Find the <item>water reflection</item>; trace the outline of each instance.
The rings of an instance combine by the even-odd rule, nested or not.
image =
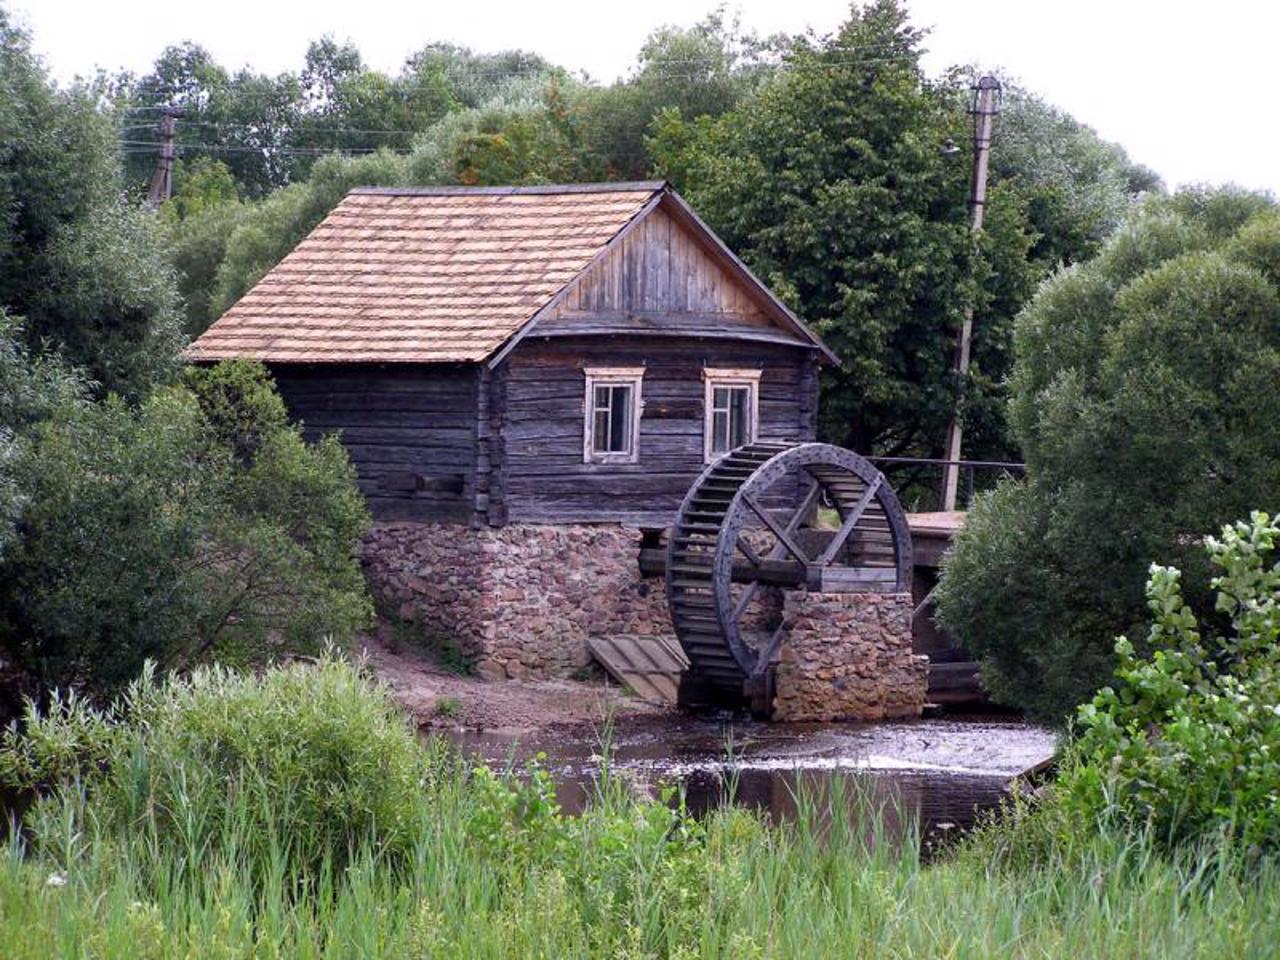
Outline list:
[[[680,787],[695,814],[722,804],[730,792],[734,803],[763,812],[776,823],[799,816],[801,793],[808,799],[804,809],[830,817],[833,779],[849,780],[837,793],[849,807],[884,809],[886,833],[900,836],[907,822],[920,823],[925,845],[959,834],[983,811],[997,806],[1007,795],[1008,780],[1052,757],[1055,744],[1050,732],[1012,720],[926,720],[896,723],[828,726],[729,723],[674,716],[630,720],[611,731],[612,768],[634,788],[655,795],[662,783]],[[587,802],[601,762],[602,736],[596,731],[578,728],[526,736],[514,733],[457,733],[453,738],[463,749],[494,765],[519,764],[540,753],[556,778],[558,798],[566,811],[579,812]]]

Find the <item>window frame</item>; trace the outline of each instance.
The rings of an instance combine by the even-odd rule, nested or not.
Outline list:
[[[728,453],[714,453],[712,449],[714,434],[714,391],[718,388],[746,388],[748,392],[746,437],[743,443],[752,443],[758,438],[759,424],[759,386],[763,371],[759,369],[729,368],[709,368],[703,368],[704,392],[704,462],[709,464]]]
[[[588,367],[583,369],[585,385],[583,420],[583,462],[587,464],[633,464],[639,461],[640,433],[640,423],[644,403],[642,390],[645,367]],[[595,392],[597,387],[628,387],[631,391],[631,407],[628,428],[630,433],[628,449],[624,451],[597,451],[594,447],[596,413]]]

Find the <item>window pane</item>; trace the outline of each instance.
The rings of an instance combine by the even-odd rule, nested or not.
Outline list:
[[[607,406],[597,407],[594,413],[594,418],[592,452],[604,452],[608,450],[609,434],[609,411]]]
[[[748,435],[749,425],[749,409],[750,387],[736,387],[729,391],[729,445],[730,449],[743,445],[751,439]]]
[[[608,452],[628,453],[631,448],[630,438],[631,424],[631,388],[627,386],[616,386],[612,388],[611,409],[610,444]]]
[[[724,387],[715,387],[712,392],[713,394],[712,402],[713,410],[718,410],[727,411],[729,406],[729,389]]]
[[[631,384],[604,384],[594,386],[591,396],[593,408],[590,412],[591,436],[590,452],[597,455],[608,454],[631,454],[634,449],[633,424],[632,420],[634,389]]]
[[[727,411],[720,410],[712,412],[712,435],[711,452],[714,456],[729,452],[729,417]]]

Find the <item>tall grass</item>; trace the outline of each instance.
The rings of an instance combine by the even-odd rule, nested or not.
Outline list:
[[[86,768],[35,806],[25,837],[12,836],[0,856],[0,956],[10,960],[57,957],[735,958],[918,957],[1276,957],[1274,918],[1280,905],[1280,875],[1271,863],[1238,864],[1228,849],[1169,859],[1143,838],[1081,829],[1042,810],[1011,826],[990,825],[942,862],[923,866],[913,844],[887,842],[876,827],[882,813],[855,781],[838,781],[822,795],[804,793],[794,822],[770,828],[749,811],[726,808],[697,821],[674,806],[640,800],[606,770],[584,815],[561,816],[545,771],[506,776],[470,766],[442,743],[413,744],[415,789],[408,800],[398,793],[394,830],[371,817],[352,816],[345,802],[307,807],[307,817],[351,817],[351,830],[329,822],[318,845],[288,780],[307,777],[308,753],[295,750],[282,782],[272,783],[272,764],[257,754],[258,781],[182,775],[192,757],[208,766],[227,731],[213,723],[214,739],[130,738],[130,751],[152,752],[145,762],[175,768],[149,780],[122,818],[107,773]],[[295,676],[286,687],[322,702],[347,667],[322,666],[311,690]],[[346,794],[352,777],[403,776],[405,771],[335,767],[334,794]],[[263,698],[261,716],[279,716],[285,705]],[[381,713],[352,709],[381,730]],[[243,681],[254,698],[269,679]],[[261,717],[250,710],[238,722],[253,725]],[[387,742],[382,749],[398,758],[401,747]],[[378,697],[367,685],[354,695]]]

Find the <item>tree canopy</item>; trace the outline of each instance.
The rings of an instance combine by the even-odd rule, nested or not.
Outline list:
[[[1043,717],[1059,719],[1107,679],[1114,665],[1111,642],[1120,633],[1134,634],[1144,612],[1141,584],[1150,563],[1179,567],[1190,587],[1209,583],[1202,539],[1236,518],[1280,503],[1280,246],[1280,212],[1269,198],[1232,189],[1184,191],[1171,198],[1151,198],[1091,262],[1060,271],[1043,286],[1017,322],[1010,408],[1011,427],[1028,463],[1027,483],[1008,483],[973,509],[944,569],[938,600],[940,617],[984,663],[984,676],[994,693]],[[1204,586],[1187,597],[1200,610],[1209,602]]]
[[[1135,190],[1151,184],[1134,175],[1122,149],[1100,142],[1089,130],[1014,87],[1006,100],[998,160],[994,165],[985,229],[974,245],[968,227],[969,150],[948,151],[944,144],[969,144],[968,75],[958,71],[938,81],[927,80],[920,66],[922,33],[909,25],[903,5],[887,0],[856,10],[836,36],[800,43],[755,95],[713,121],[667,111],[655,122],[652,143],[662,169],[749,264],[823,334],[844,362],[825,382],[821,429],[829,439],[865,452],[939,456],[946,425],[960,393],[966,397],[967,454],[1005,457],[1014,453],[1004,430],[1001,384],[1008,369],[1012,319],[1048,268],[1089,254],[1118,221]],[[957,383],[950,373],[951,352],[964,310],[971,303],[977,314],[978,332],[969,382]]]
[[[152,217],[127,199],[115,124],[89,88],[58,89],[30,50],[29,39],[0,7],[0,307],[26,317],[25,331],[32,345],[54,345],[105,389],[136,397],[153,380],[173,373],[180,340],[178,303],[173,270]]]

